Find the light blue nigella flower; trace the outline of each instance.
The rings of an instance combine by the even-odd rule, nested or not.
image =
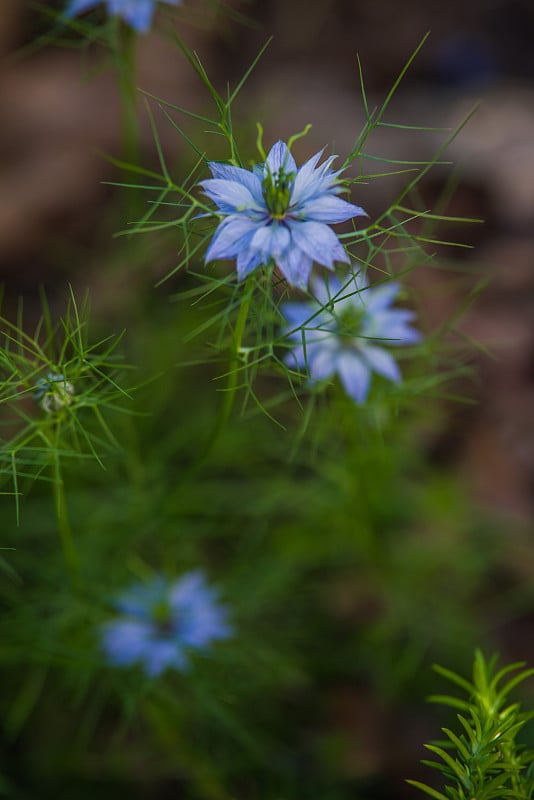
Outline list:
[[[256,166],[252,171],[226,164],[209,162],[213,178],[202,181],[201,185],[209,198],[215,202],[223,218],[216,231],[205,256],[207,262],[217,259],[237,259],[237,273],[240,280],[259,266],[273,262],[291,285],[306,288],[313,261],[331,269],[335,261],[349,262],[348,256],[336,235],[329,225],[346,221],[354,217],[367,215],[363,209],[338,197],[342,187],[338,177],[341,171],[330,170],[334,155],[317,167],[322,151],[318,152],[299,168],[285,143],[279,140],[271,149],[264,164]]]
[[[65,13],[67,17],[73,17],[94,7],[103,2],[106,3],[109,14],[119,16],[133,28],[140,33],[145,33],[150,29],[155,8],[156,0],[71,0],[66,9]],[[176,5],[182,0],[162,0],[165,2]]]
[[[127,667],[139,663],[150,677],[156,677],[168,669],[186,670],[188,666],[188,650],[205,650],[212,642],[232,636],[232,628],[228,622],[226,609],[218,603],[217,591],[207,585],[203,572],[193,571],[170,583],[160,576],[147,585],[136,584],[114,604],[122,615],[104,624],[102,631],[102,645],[109,662],[117,666]]]
[[[357,403],[363,403],[368,395],[372,371],[394,382],[402,380],[398,365],[386,347],[412,344],[421,340],[421,334],[408,325],[416,316],[410,310],[390,308],[401,287],[397,282],[388,282],[373,288],[369,287],[365,279],[360,275],[342,283],[335,276],[325,283],[317,280],[312,283],[316,302],[286,303],[281,309],[289,324],[287,331],[295,346],[286,357],[286,363],[298,369],[306,370],[313,382],[329,379],[337,374],[347,394]]]

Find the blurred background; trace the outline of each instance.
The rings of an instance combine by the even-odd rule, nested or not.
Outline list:
[[[466,306],[456,327],[467,342],[472,376],[452,386],[417,432],[426,478],[410,535],[391,544],[389,567],[372,572],[342,575],[323,581],[317,613],[326,615],[332,651],[362,623],[369,627],[357,668],[346,662],[336,673],[321,653],[313,651],[319,665],[314,689],[319,707],[311,722],[301,715],[301,731],[315,725],[310,735],[342,789],[324,797],[413,797],[402,779],[418,776],[423,740],[437,736],[440,718],[423,704],[425,691],[437,691],[438,681],[429,671],[433,659],[465,671],[476,645],[500,652],[503,659],[534,661],[534,214],[534,8],[530,0],[452,0],[448,2],[370,0],[269,0],[227,3],[226,8],[204,0],[185,0],[176,15],[161,8],[159,28],[139,41],[137,86],[145,92],[198,113],[210,113],[206,91],[166,32],[171,20],[189,47],[196,51],[219,91],[238,82],[270,34],[274,38],[245,86],[236,105],[234,124],[254,146],[256,120],[263,121],[266,145],[313,125],[297,149],[302,158],[325,146],[344,157],[364,123],[357,58],[361,61],[369,107],[379,106],[411,53],[429,30],[430,35],[395,96],[388,117],[398,123],[455,129],[476,105],[478,109],[446,150],[450,163],[429,172],[420,190],[430,209],[446,194],[446,214],[485,220],[482,224],[449,223],[440,230],[443,239],[466,244],[467,248],[433,247],[443,267],[414,273],[422,327],[430,331]],[[119,190],[109,184],[122,176],[105,155],[119,156],[120,134],[116,83],[105,48],[83,45],[74,32],[54,40],[55,18],[64,4],[3,0],[0,18],[0,280],[5,287],[4,312],[10,315],[22,295],[29,320],[39,315],[38,286],[44,286],[52,304],[63,301],[66,281],[91,292],[93,311],[105,326],[134,328],[146,311],[147,295],[156,309],[181,280],[153,288],[176,258],[168,236],[120,250],[124,241],[113,237],[130,221]],[[444,139],[443,130],[416,132],[390,128],[377,131],[368,152],[398,160],[429,161]],[[153,103],[162,148],[178,179],[194,161],[183,141]],[[357,201],[374,217],[389,204],[395,180],[362,185]],[[143,164],[159,170],[153,132],[140,94],[141,158]],[[131,797],[176,797],[174,783],[159,778]],[[57,788],[37,790],[30,780],[20,797],[64,797]],[[10,741],[7,749],[20,777],[25,768],[19,745]],[[284,700],[288,715],[298,706],[301,689]],[[243,798],[267,796],[245,784]],[[414,636],[418,647],[403,647]],[[197,787],[195,796],[211,796]],[[98,23],[106,14],[94,11]]]

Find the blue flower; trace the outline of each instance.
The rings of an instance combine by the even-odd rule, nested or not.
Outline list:
[[[257,166],[251,171],[239,167],[213,162],[209,164],[213,178],[202,181],[201,185],[210,199],[214,201],[223,217],[206,252],[206,262],[218,259],[237,259],[237,273],[240,281],[260,265],[275,264],[291,285],[306,288],[313,261],[331,269],[335,261],[349,262],[348,256],[336,235],[328,225],[346,221],[354,217],[366,215],[363,209],[338,197],[342,187],[338,179],[341,170],[336,172],[330,169],[334,155],[317,167],[322,151],[318,152],[299,168],[285,143],[279,140],[271,149],[264,164]]]
[[[67,7],[65,13],[67,17],[72,17],[84,12],[96,6],[102,2],[106,2],[109,15],[118,15],[133,28],[140,33],[145,33],[150,29],[155,8],[156,0],[71,0]],[[164,2],[176,5],[182,0],[164,0]]]
[[[363,403],[368,395],[372,371],[392,381],[400,382],[401,375],[398,365],[386,347],[412,344],[420,341],[421,335],[408,324],[416,317],[410,310],[389,308],[402,287],[396,282],[388,282],[376,287],[369,287],[364,277],[358,275],[343,283],[335,276],[325,283],[316,280],[313,284],[316,301],[312,303],[287,303],[280,308],[289,324],[287,331],[295,345],[286,357],[286,363],[298,369],[306,370],[313,382],[326,380],[337,374],[347,394],[357,403]]]
[[[183,670],[188,668],[189,650],[205,650],[212,642],[232,636],[232,629],[227,619],[227,612],[218,602],[217,592],[208,586],[201,571],[191,571],[172,583],[159,576],[147,585],[136,584],[115,603],[122,616],[104,624],[102,632],[102,645],[109,662],[117,666],[128,667],[138,662],[150,677],[158,676],[168,668]]]

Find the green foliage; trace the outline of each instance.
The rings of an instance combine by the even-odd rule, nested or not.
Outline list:
[[[509,695],[516,686],[534,674],[534,669],[523,669],[524,663],[516,663],[497,670],[496,656],[487,661],[481,652],[476,650],[471,682],[449,670],[436,666],[437,672],[463,690],[464,697],[444,695],[432,696],[431,700],[459,710],[457,717],[459,725],[455,731],[444,727],[445,741],[425,745],[440,761],[423,761],[423,763],[441,772],[446,781],[443,792],[417,781],[408,781],[436,800],[503,800],[508,797],[514,800],[530,800],[534,792],[534,752],[526,749],[517,739],[525,724],[534,716],[534,712],[523,712],[519,703],[510,701]]]
[[[73,459],[94,458],[102,468],[104,454],[117,448],[118,444],[105,419],[106,412],[131,399],[129,392],[118,385],[118,372],[126,368],[117,350],[121,337],[109,337],[91,344],[89,339],[87,298],[80,307],[72,292],[64,316],[54,323],[47,304],[43,298],[43,313],[31,334],[26,332],[21,311],[16,322],[0,317],[3,341],[0,347],[0,407],[2,436],[0,440],[0,478],[9,479],[16,499],[23,486],[37,480],[53,480],[46,468],[53,467],[58,473],[63,462]]]

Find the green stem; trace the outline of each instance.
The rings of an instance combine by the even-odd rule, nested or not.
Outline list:
[[[136,63],[136,51],[137,37],[135,31],[125,25],[120,28],[118,40],[118,51],[116,55],[116,59],[118,84],[121,98],[121,135],[122,153],[124,160],[130,163],[137,163],[139,159],[139,130],[137,116]]]
[[[229,420],[234,404],[238,386],[239,358],[254,286],[254,278],[250,275],[245,284],[242,300],[235,325],[229,362],[227,382],[224,392],[224,396],[220,411],[214,428],[203,450],[188,471],[187,476],[194,475],[214,449]]]
[[[56,457],[54,461],[54,470],[53,493],[55,511],[58,530],[66,565],[72,579],[78,578],[79,564],[77,552],[74,543],[66,498],[64,482],[59,461]]]
[[[121,160],[127,164],[136,165],[140,163],[140,141],[137,109],[136,62],[137,33],[130,27],[117,19],[116,34],[113,44],[117,83],[119,91],[120,113],[120,128]],[[140,199],[138,192],[132,189],[126,191],[125,211],[128,221],[135,219],[139,214]],[[124,174],[127,181],[130,177],[130,173],[127,169]]]
[[[214,433],[216,440],[229,420],[234,403],[237,388],[239,365],[239,357],[244,333],[249,311],[253,285],[252,281],[249,277],[245,285],[244,294],[236,322],[229,364],[229,368],[227,384],[224,394],[224,398],[218,422]]]

